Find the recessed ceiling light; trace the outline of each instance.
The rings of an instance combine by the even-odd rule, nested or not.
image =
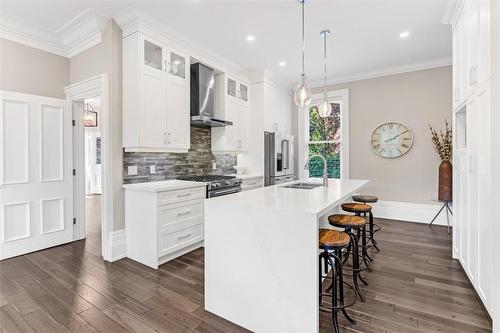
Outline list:
[[[279,61],[279,66],[281,67],[285,67],[287,63],[285,61],[281,61],[280,63]]]
[[[410,34],[408,31],[403,31],[405,32],[401,32],[399,35],[400,38],[403,39],[408,38]]]
[[[246,38],[247,41],[249,42],[253,42],[255,40],[255,36],[253,35],[248,35]]]

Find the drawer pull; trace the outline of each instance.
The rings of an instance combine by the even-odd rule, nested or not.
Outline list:
[[[177,197],[186,197],[192,195],[191,193],[188,193],[184,194],[178,194]]]
[[[185,212],[177,213],[178,218],[179,217],[187,215],[191,213],[193,211],[187,211]]]
[[[177,240],[182,240],[190,237],[191,235],[191,233],[188,234],[183,236],[181,236],[177,237]]]

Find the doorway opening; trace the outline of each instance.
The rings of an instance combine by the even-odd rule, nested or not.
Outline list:
[[[102,141],[100,125],[101,114],[101,97],[96,97],[84,100],[83,118],[84,128],[85,151],[84,155],[85,161],[85,219],[86,241],[86,246],[90,251],[94,252],[99,256],[102,252],[101,226],[102,216],[102,203],[101,199],[102,177]]]
[[[107,74],[104,73],[71,85],[65,88],[67,99],[71,104],[73,117],[73,172],[74,176],[73,191],[75,217],[74,240],[87,239],[86,245],[97,255],[102,255],[103,260],[110,261],[118,260],[124,256],[124,246],[117,246],[115,251],[111,241],[113,221],[112,177],[111,166],[108,156],[111,156],[110,123],[109,82]]]

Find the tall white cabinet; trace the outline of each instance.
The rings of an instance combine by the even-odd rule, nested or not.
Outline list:
[[[249,112],[249,93],[248,84],[240,81],[229,75],[225,73],[215,75],[215,118],[234,122],[229,126],[212,128],[212,140],[211,144],[213,152],[227,153],[239,153],[247,151],[249,142],[248,132]]]
[[[491,176],[492,170],[491,165],[493,149],[491,142],[491,131],[489,125],[491,121],[491,60],[490,44],[491,40],[490,11],[490,1],[461,1],[456,11],[453,21],[453,82],[454,182],[453,205],[454,209],[453,248],[453,256],[459,259],[470,280],[474,286],[488,311],[492,314],[492,272],[491,267],[493,263],[492,247],[494,236],[491,232],[492,224],[492,208],[491,195],[492,191]]]
[[[140,32],[136,32],[125,37],[122,43],[123,57],[123,146],[126,151],[172,152],[187,152],[190,146],[190,106],[189,101],[190,95],[189,57],[173,48]]]

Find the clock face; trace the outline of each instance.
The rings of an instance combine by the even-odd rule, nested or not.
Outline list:
[[[374,151],[381,156],[387,158],[394,158],[402,156],[410,150],[413,144],[413,135],[410,129],[403,125],[395,122],[390,122],[381,125],[374,130],[371,137],[371,146]]]

